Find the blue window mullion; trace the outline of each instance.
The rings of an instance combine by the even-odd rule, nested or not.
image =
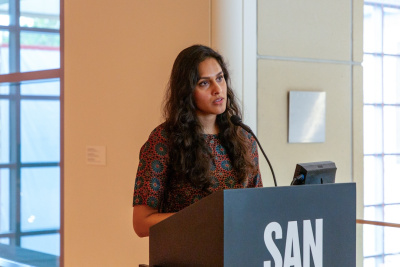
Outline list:
[[[10,239],[10,244],[13,245],[20,246],[21,242],[20,236],[21,232],[20,216],[21,210],[21,198],[20,200],[21,183],[20,158],[21,160],[20,149],[20,87],[19,82],[10,86],[10,93],[12,96],[10,103],[10,161],[15,164],[15,168],[10,168],[10,224],[11,230],[14,234],[14,237]],[[9,6],[10,25],[9,34],[9,72],[20,72],[20,31],[19,27],[20,7],[20,0],[10,1]]]
[[[384,200],[385,182],[385,175],[384,177],[385,169],[385,163],[384,159],[385,157],[385,153],[384,148],[385,150],[384,133],[385,132],[384,125],[384,115],[385,111],[384,106],[385,108],[384,97],[384,85],[385,87],[384,80],[385,77],[384,66],[384,15],[385,17],[384,10],[384,6],[380,4],[381,14],[381,37],[380,35],[381,41],[381,50],[382,48],[381,55],[381,78],[382,76],[381,85],[382,90],[381,93],[381,97],[382,101],[381,105],[382,111],[381,116],[382,116],[381,120],[382,138],[381,142],[382,146],[382,155],[381,159],[382,163],[382,190],[381,210],[381,217],[384,221],[384,214],[385,204]],[[382,244],[380,244],[381,248],[381,263],[384,263],[385,259],[385,240],[384,229],[380,229]]]
[[[19,94],[20,88],[19,84],[14,84],[10,86],[10,92],[13,96],[10,101],[10,130],[10,159],[11,163],[16,167],[10,167],[10,223],[11,231],[15,233],[14,237],[10,241],[11,244],[18,246],[20,246],[20,235],[21,231],[20,224],[21,199],[20,198],[21,185],[20,174],[21,173],[20,168],[21,163],[20,144],[20,101]]]

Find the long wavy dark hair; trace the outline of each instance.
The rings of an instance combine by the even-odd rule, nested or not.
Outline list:
[[[209,174],[212,163],[212,155],[205,141],[201,125],[196,115],[196,108],[193,96],[194,90],[200,78],[198,68],[200,63],[209,58],[214,58],[219,64],[223,72],[227,87],[227,105],[224,113],[217,115],[216,122],[219,129],[219,136],[221,143],[225,148],[230,159],[237,178],[239,183],[243,182],[246,176],[255,173],[256,169],[250,157],[249,146],[249,142],[242,130],[234,126],[230,121],[230,117],[233,115],[241,116],[241,112],[230,83],[230,76],[225,63],[221,55],[209,47],[201,45],[193,45],[180,52],[175,61],[172,70],[165,98],[164,114],[165,120],[165,129],[168,137],[169,147],[169,156],[168,179],[187,180],[194,186],[203,190],[207,191],[211,183]],[[164,194],[163,202],[165,202],[167,196]],[[167,188],[171,181],[169,180],[166,184]]]

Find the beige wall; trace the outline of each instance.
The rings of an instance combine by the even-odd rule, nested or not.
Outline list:
[[[280,186],[289,185],[293,175],[296,163],[331,160],[337,164],[337,182],[357,182],[357,218],[362,218],[363,200],[362,107],[362,36],[363,0],[322,0],[318,1],[312,0],[299,1],[287,0],[258,0],[258,135],[273,165]],[[307,91],[326,91],[326,138],[324,143],[301,144],[288,144],[288,94],[290,90]],[[362,267],[362,228],[357,228],[357,264]],[[272,177],[266,163],[261,159],[264,186],[273,186]]]
[[[64,152],[65,160],[64,183],[64,239],[65,267],[92,266],[136,266],[140,263],[148,263],[148,239],[139,239],[134,233],[131,225],[132,197],[139,150],[151,131],[161,120],[160,108],[166,84],[174,58],[180,50],[194,43],[210,44],[210,29],[209,1],[192,0],[188,6],[186,0],[157,1],[153,0],[118,0],[114,1],[76,0],[67,0],[65,4],[65,67]],[[107,166],[86,165],[85,150],[87,145],[107,146]]]

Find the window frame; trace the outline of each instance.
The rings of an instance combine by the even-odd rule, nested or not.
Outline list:
[[[59,0],[60,4],[59,16],[60,22],[60,28],[58,29],[23,27],[19,26],[20,10],[20,0],[10,0],[9,7],[10,22],[8,26],[0,25],[0,31],[8,31],[10,36],[9,43],[9,73],[5,74],[0,74],[0,84],[10,85],[15,86],[14,94],[0,95],[0,100],[8,100],[10,113],[10,159],[9,163],[0,163],[0,169],[9,169],[10,177],[10,203],[10,222],[10,231],[6,233],[0,233],[0,238],[9,238],[9,246],[20,246],[22,237],[28,236],[54,234],[60,234],[60,255],[59,260],[60,266],[63,266],[63,177],[63,150],[64,136],[63,132],[64,118],[63,112],[64,108],[64,0]],[[21,216],[21,200],[20,196],[21,188],[21,169],[27,167],[59,167],[60,171],[60,227],[55,229],[21,231],[20,214]],[[36,162],[22,163],[21,160],[20,106],[22,100],[59,100],[60,108],[60,162]],[[60,40],[60,67],[56,69],[50,69],[25,72],[21,72],[20,59],[21,42],[20,38],[21,32],[48,33],[59,34]],[[20,83],[42,80],[53,80],[57,78],[60,82],[60,96],[45,96],[20,95]]]
[[[374,241],[379,248],[375,250],[382,252],[372,255],[363,256],[365,261],[374,257],[376,264],[385,262],[385,256],[399,255],[400,253],[385,253],[385,232],[389,226],[399,228],[400,224],[386,221],[385,216],[385,207],[395,205],[400,205],[400,203],[386,203],[384,198],[385,190],[385,156],[400,156],[400,153],[385,153],[385,146],[384,134],[385,130],[384,126],[385,122],[385,107],[395,107],[400,108],[400,103],[386,103],[384,96],[384,79],[385,71],[383,62],[384,62],[385,57],[395,57],[400,59],[400,51],[396,54],[386,53],[384,51],[384,26],[385,15],[384,8],[391,8],[400,10],[400,0],[398,5],[387,3],[369,1],[365,1],[363,7],[370,6],[379,8],[381,13],[380,20],[381,26],[379,39],[381,42],[381,52],[368,52],[364,51],[364,56],[369,55],[379,57],[381,64],[380,70],[382,75],[382,79],[380,82],[381,90],[381,101],[374,103],[367,103],[363,101],[363,108],[370,106],[371,107],[377,107],[381,109],[381,136],[379,142],[381,142],[382,148],[380,153],[363,153],[364,160],[367,157],[371,157],[378,158],[382,165],[381,171],[382,180],[380,186],[380,194],[381,198],[377,204],[364,204],[364,210],[371,208],[378,208],[380,214],[374,218],[381,218],[381,220],[376,219],[373,221],[363,221],[364,223],[379,226],[385,226],[385,228],[379,227],[374,227],[375,235],[378,239]],[[364,200],[368,196],[364,193]]]

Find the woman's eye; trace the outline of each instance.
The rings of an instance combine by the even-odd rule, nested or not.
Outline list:
[[[207,85],[209,83],[207,81],[203,81],[199,83],[199,87],[200,85],[202,87]]]
[[[218,82],[222,81],[224,78],[224,76],[222,75],[220,76],[218,76],[217,79]]]

